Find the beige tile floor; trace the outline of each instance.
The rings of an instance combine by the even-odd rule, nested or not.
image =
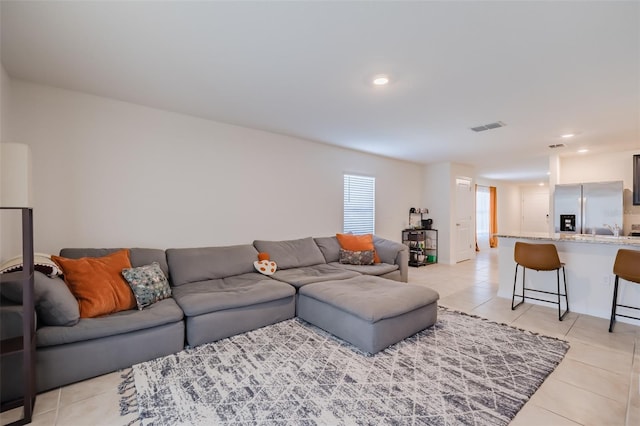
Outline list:
[[[513,420],[512,425],[520,426],[527,425],[543,426],[552,425],[640,425],[640,328],[619,322],[613,334],[608,333],[608,320],[571,313],[561,322],[557,321],[554,308],[526,303],[513,312],[510,308],[510,301],[496,296],[498,284],[497,256],[494,249],[480,252],[475,260],[449,265],[439,264],[410,269],[410,282],[426,285],[437,290],[441,296],[440,304],[449,308],[459,310],[518,327],[567,340],[571,347],[565,358]],[[126,425],[134,416],[120,417],[117,387],[121,380],[120,373],[113,373],[40,394],[36,402],[32,425],[63,425],[67,426],[102,425]],[[16,410],[1,414],[0,424],[5,424],[22,414]]]

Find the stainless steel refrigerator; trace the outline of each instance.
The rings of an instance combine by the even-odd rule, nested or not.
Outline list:
[[[585,234],[613,235],[613,231],[606,226],[614,228],[616,224],[621,230],[623,226],[623,196],[624,186],[622,180],[612,182],[603,182],[576,184],[563,184],[555,186],[554,197],[554,218],[555,232]]]

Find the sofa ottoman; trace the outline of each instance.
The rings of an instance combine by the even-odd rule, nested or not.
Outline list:
[[[373,354],[418,332],[434,324],[437,319],[437,301],[440,295],[433,290],[422,286],[406,284],[374,276],[359,276],[350,279],[330,281],[305,285],[299,289],[297,312],[298,317],[329,332],[354,345],[363,351]]]

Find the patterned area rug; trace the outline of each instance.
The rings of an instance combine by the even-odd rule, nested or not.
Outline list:
[[[341,425],[364,424],[439,425],[506,425],[560,362],[568,349],[567,343],[468,315],[441,309],[435,325],[373,356],[362,353],[358,349],[299,319],[294,319],[134,366],[120,388],[124,396],[121,405],[123,415],[138,410],[140,424],[173,425],[253,424],[264,425]]]

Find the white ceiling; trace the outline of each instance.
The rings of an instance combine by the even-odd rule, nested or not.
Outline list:
[[[519,181],[546,180],[550,144],[559,143],[561,133],[579,133],[563,149],[552,152],[571,156],[578,148],[587,147],[593,152],[627,150],[640,148],[640,2],[483,2],[150,2],[53,2],[1,1],[1,60],[10,77],[294,136],[419,163],[448,161],[474,165],[481,177]],[[389,73],[392,83],[379,89],[369,84],[372,75]],[[475,134],[469,128],[497,121],[506,122],[506,127]]]

